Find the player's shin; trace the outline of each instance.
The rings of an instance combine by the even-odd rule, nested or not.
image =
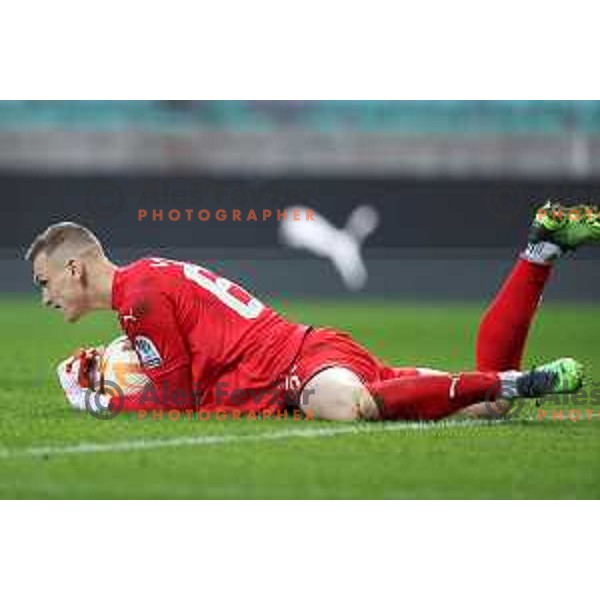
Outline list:
[[[465,407],[487,400],[493,401],[502,394],[503,386],[500,376],[494,373],[470,372],[453,375],[430,375],[393,379],[370,385],[369,391],[378,404],[382,418],[390,420],[438,420],[448,416]]]
[[[368,390],[379,406],[381,418],[395,420],[438,420],[470,406],[484,402],[490,404],[499,399],[510,400],[517,398],[537,398],[552,394],[573,393],[582,387],[584,379],[583,365],[572,358],[561,358],[527,371],[481,372],[477,371],[451,375],[447,374],[397,378],[370,385]]]
[[[520,258],[482,319],[477,338],[477,369],[483,371],[501,371],[519,368],[530,328],[541,300],[543,290],[550,275],[551,269],[549,265],[535,264]]]

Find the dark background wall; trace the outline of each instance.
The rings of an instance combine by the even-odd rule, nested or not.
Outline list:
[[[429,299],[484,299],[491,294],[524,242],[534,209],[548,198],[572,202],[590,202],[599,196],[600,180],[582,182],[523,179],[515,180],[318,177],[255,177],[108,175],[66,175],[38,176],[6,173],[0,176],[0,292],[31,292],[29,267],[20,259],[33,237],[50,223],[62,220],[76,220],[92,228],[110,249],[115,260],[129,260],[151,253],[202,261],[266,295],[348,295],[333,267],[326,261],[280,245],[277,220],[251,222],[216,221],[168,221],[167,213],[169,209],[226,210],[279,210],[300,203],[318,211],[337,226],[342,227],[351,211],[360,204],[373,205],[381,215],[380,227],[366,243],[365,254],[370,278],[360,296]],[[586,249],[561,270],[548,295],[554,299],[595,300],[600,296],[600,279],[597,275],[600,256],[598,249]],[[164,221],[138,220],[139,209],[163,209]]]

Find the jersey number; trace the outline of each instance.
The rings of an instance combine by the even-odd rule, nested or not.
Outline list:
[[[215,296],[222,302],[242,317],[248,319],[255,319],[260,315],[264,307],[260,301],[232,282],[209,271],[197,265],[175,261],[168,259],[152,259],[151,267],[167,267],[171,265],[179,265],[183,267],[183,273],[186,278],[194,282]]]
[[[215,296],[222,302],[242,317],[248,319],[255,319],[260,315],[264,307],[260,301],[249,294],[244,290],[230,281],[198,266],[189,263],[183,265],[183,272],[185,277],[194,282]]]

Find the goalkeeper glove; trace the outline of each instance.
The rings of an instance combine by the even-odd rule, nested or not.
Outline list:
[[[110,396],[93,391],[93,379],[99,356],[96,350],[91,350],[83,350],[61,362],[57,368],[57,374],[67,400],[73,408],[94,413],[109,410]]]

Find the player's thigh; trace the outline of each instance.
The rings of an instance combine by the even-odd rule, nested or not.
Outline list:
[[[379,411],[377,405],[368,390],[357,375],[349,369],[341,367],[332,367],[318,373],[308,381],[303,390],[300,400],[300,407],[305,413],[310,412],[316,418],[349,421],[361,419],[375,420],[379,418]]]

